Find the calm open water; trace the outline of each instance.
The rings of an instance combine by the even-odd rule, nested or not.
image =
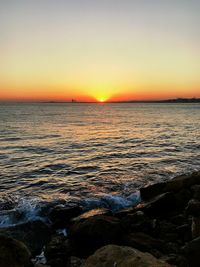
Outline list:
[[[101,206],[108,207],[115,209],[130,205],[138,199],[137,189],[146,184],[164,180],[182,173],[200,170],[200,104],[146,104],[124,103],[107,104],[55,103],[23,104],[17,104],[0,104],[0,224],[5,225],[17,220],[14,215],[16,211],[21,212],[20,218],[29,218],[37,216],[41,207],[60,200],[80,202],[87,207]]]

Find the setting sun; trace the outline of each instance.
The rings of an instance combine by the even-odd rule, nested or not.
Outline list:
[[[101,102],[101,103],[106,101],[106,99],[105,98],[101,98],[97,101]]]

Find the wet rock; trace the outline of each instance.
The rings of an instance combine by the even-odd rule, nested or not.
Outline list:
[[[48,264],[52,267],[63,267],[70,266],[70,261],[71,249],[68,241],[65,237],[61,236],[54,236],[50,242],[51,243],[48,243],[44,251],[44,254],[47,260],[47,264]]]
[[[140,232],[136,233],[134,233],[122,236],[122,245],[129,246],[137,249],[143,252],[148,252],[152,253],[153,250],[164,251],[165,251],[165,242],[161,240],[157,239],[154,238],[144,233]]]
[[[83,221],[75,223],[70,229],[69,233],[69,237],[74,251],[74,256],[86,257],[94,252],[95,250],[104,245],[118,242],[121,236],[121,230],[120,223],[118,219],[110,216],[95,216]]]
[[[194,239],[186,245],[183,249],[184,254],[188,260],[189,267],[199,267],[200,265],[200,237]]]
[[[27,247],[21,242],[12,238],[6,236],[0,235],[0,266],[3,267],[31,267],[32,265],[31,261],[30,260],[31,254]]]
[[[142,209],[142,211],[146,214],[151,217],[162,217],[163,215],[165,216],[170,212],[171,212],[176,208],[175,205],[175,198],[173,193],[171,193],[167,192],[156,197],[147,203],[146,203]]]
[[[135,212],[135,211],[133,207],[129,208],[126,208],[116,212],[114,215],[116,217],[120,219],[130,214],[136,213]]]
[[[158,183],[147,186],[140,189],[140,192],[142,200],[148,200],[157,196],[165,192],[166,192],[166,183],[162,182],[164,183]]]
[[[187,206],[186,209],[186,214],[191,215],[196,217],[200,217],[200,201],[196,200],[197,199],[193,199],[189,201]]]
[[[113,266],[120,267],[131,267],[135,266],[140,267],[150,267],[148,266],[157,267],[167,267],[171,266],[167,263],[161,260],[155,258],[155,257],[148,253],[144,253],[132,248],[113,245],[109,245],[99,249],[91,256],[87,259],[84,265],[84,267],[115,267]]]
[[[2,233],[9,236],[21,241],[27,246],[33,255],[41,254],[40,253],[44,245],[50,240],[51,236],[51,231],[49,227],[44,223],[42,221],[38,220],[39,221],[35,221],[29,222],[14,226],[0,229],[0,233]]]
[[[143,200],[148,200],[160,194],[167,192],[177,192],[183,189],[187,189],[192,186],[195,185],[200,184],[200,172],[195,172],[195,173],[184,175],[178,176],[169,181],[161,183],[154,184],[140,189],[141,196]]]
[[[176,192],[185,188],[186,189],[187,189],[192,186],[198,184],[200,184],[200,170],[199,172],[195,172],[191,174],[189,174],[178,176],[174,178],[166,183],[166,191]]]
[[[65,228],[69,223],[71,219],[80,215],[83,211],[81,207],[79,206],[74,206],[68,207],[58,206],[54,208],[53,208],[49,215],[49,217],[52,222],[54,227],[57,228]]]
[[[72,222],[75,222],[82,221],[91,217],[93,217],[99,215],[103,215],[110,216],[111,214],[110,210],[103,208],[96,208],[98,209],[93,209],[83,213],[79,216],[72,219]]]

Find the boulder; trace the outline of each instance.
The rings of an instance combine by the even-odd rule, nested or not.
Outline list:
[[[32,265],[30,258],[31,258],[31,254],[27,247],[21,242],[12,238],[6,236],[0,235],[0,266],[3,267],[31,267]]]
[[[166,183],[164,182],[160,183],[157,183],[149,185],[140,189],[140,192],[142,200],[148,200],[157,196],[162,193],[166,192]]]
[[[44,223],[42,221],[38,220],[39,221],[35,221],[29,222],[14,226],[0,229],[0,233],[7,235],[23,242],[29,249],[33,255],[41,254],[40,253],[44,245],[50,240],[51,236],[51,231],[49,227]]]
[[[188,260],[189,267],[199,267],[200,265],[200,237],[194,239],[188,243],[186,245],[183,249],[183,252],[186,257]]]
[[[149,266],[156,267],[170,267],[171,265],[161,260],[155,258],[155,257],[148,253],[144,253],[137,250],[129,247],[125,247],[114,245],[108,245],[97,250],[93,255],[88,258],[83,266],[86,267],[119,267],[131,267],[135,266],[140,267],[151,267]]]
[[[198,184],[200,184],[200,171],[189,174],[183,175],[181,175],[176,177],[166,183],[166,187],[165,190],[167,191],[171,191],[175,192],[179,191],[183,189],[187,189],[192,186]]]
[[[144,206],[139,207],[144,213],[151,217],[158,217],[167,216],[167,214],[172,212],[172,211],[176,209],[175,200],[174,194],[169,192],[159,195],[153,199],[148,202],[144,204]]]
[[[97,249],[104,245],[119,242],[121,235],[121,230],[120,223],[118,219],[110,216],[105,216],[95,216],[82,221],[76,223],[71,227],[69,232],[69,236],[74,252],[74,256],[86,257],[93,253]]]
[[[200,172],[193,172],[195,173],[185,175],[181,175],[174,178],[166,182],[158,183],[150,185],[140,189],[141,198],[144,200],[148,200],[160,194],[167,192],[177,192],[183,189],[187,189],[192,186],[195,185],[200,184]]]
[[[58,206],[52,209],[49,215],[49,217],[55,228],[65,228],[69,223],[71,219],[80,215],[83,211],[81,207],[79,206],[72,206],[68,207]]]

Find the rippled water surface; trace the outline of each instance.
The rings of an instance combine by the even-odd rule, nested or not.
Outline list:
[[[126,104],[87,104],[75,103],[63,104],[57,103],[23,104],[17,104],[0,104],[0,205],[7,205],[14,202],[23,206],[22,199],[32,199],[37,203],[41,201],[53,201],[57,199],[91,201],[95,201],[99,199],[106,201],[117,201],[121,203],[132,200],[132,193],[142,185],[166,179],[181,173],[199,170],[200,162],[200,104],[136,104],[132,103]]]

